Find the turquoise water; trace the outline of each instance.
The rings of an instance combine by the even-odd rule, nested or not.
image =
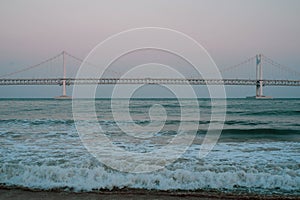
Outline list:
[[[2,99],[0,105],[0,185],[9,186],[25,187],[35,189],[57,189],[79,191],[87,191],[120,188],[135,188],[161,190],[183,190],[214,189],[224,191],[244,191],[262,194],[269,193],[300,195],[300,99],[277,99],[267,100],[233,99],[227,100],[227,106],[226,119],[221,136],[212,151],[204,158],[199,158],[198,153],[210,122],[211,106],[209,99],[199,99],[200,115],[199,126],[195,140],[178,160],[162,169],[154,172],[136,174],[117,171],[101,163],[88,152],[80,139],[75,126],[72,113],[72,101],[61,101],[48,99]],[[180,122],[180,106],[177,100],[165,99],[156,99],[130,100],[130,113],[134,123],[144,126],[150,123],[149,110],[152,105],[159,104],[165,108],[167,115],[167,119],[163,127],[154,137],[136,140],[129,137],[119,128],[112,115],[110,105],[110,100],[102,100],[98,99],[96,105],[98,122],[108,138],[117,146],[125,150],[139,153],[150,152],[154,149],[160,148],[176,135]],[[124,120],[121,123],[129,126],[132,122]]]

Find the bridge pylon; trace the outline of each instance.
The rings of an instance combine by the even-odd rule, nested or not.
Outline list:
[[[263,81],[263,77],[262,54],[258,54],[257,56],[256,54],[256,95],[256,99],[264,99],[268,98],[266,99],[273,98],[269,96],[264,96],[263,93],[263,85],[264,85]]]
[[[63,60],[63,73],[62,88],[62,95],[57,97],[53,97],[56,99],[71,99],[71,97],[66,95],[66,68],[65,55],[65,51],[62,52]]]

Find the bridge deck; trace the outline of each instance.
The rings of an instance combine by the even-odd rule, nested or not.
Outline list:
[[[100,79],[90,78],[77,78],[79,79],[71,78],[42,78],[38,79],[0,79],[0,85],[4,86],[5,85],[62,85],[65,80],[66,85],[83,84],[81,85],[96,84],[104,85],[107,84],[168,84],[183,85],[187,84],[196,85],[258,85],[258,80],[240,79],[171,79],[165,78],[153,79],[145,78],[147,79],[139,78],[129,78],[125,79],[111,78],[104,78]],[[264,86],[300,86],[300,80],[262,80]]]

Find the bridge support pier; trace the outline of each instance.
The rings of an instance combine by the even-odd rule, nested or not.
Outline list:
[[[257,81],[256,86],[256,97],[262,97],[263,95],[263,81],[259,81],[261,80]]]

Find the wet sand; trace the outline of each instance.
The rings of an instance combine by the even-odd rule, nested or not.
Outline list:
[[[171,200],[188,199],[194,200],[199,199],[207,200],[226,199],[266,199],[270,200],[279,199],[300,199],[300,197],[294,196],[285,196],[267,195],[245,194],[223,193],[218,192],[196,191],[181,191],[156,191],[140,190],[126,189],[109,191],[89,192],[79,192],[77,193],[73,192],[51,191],[36,191],[23,189],[11,188],[0,188],[0,199],[11,200],[40,200],[44,199],[55,200],[85,200],[102,199],[106,200],[117,199],[141,199],[148,200],[153,199],[160,200],[173,199]]]

